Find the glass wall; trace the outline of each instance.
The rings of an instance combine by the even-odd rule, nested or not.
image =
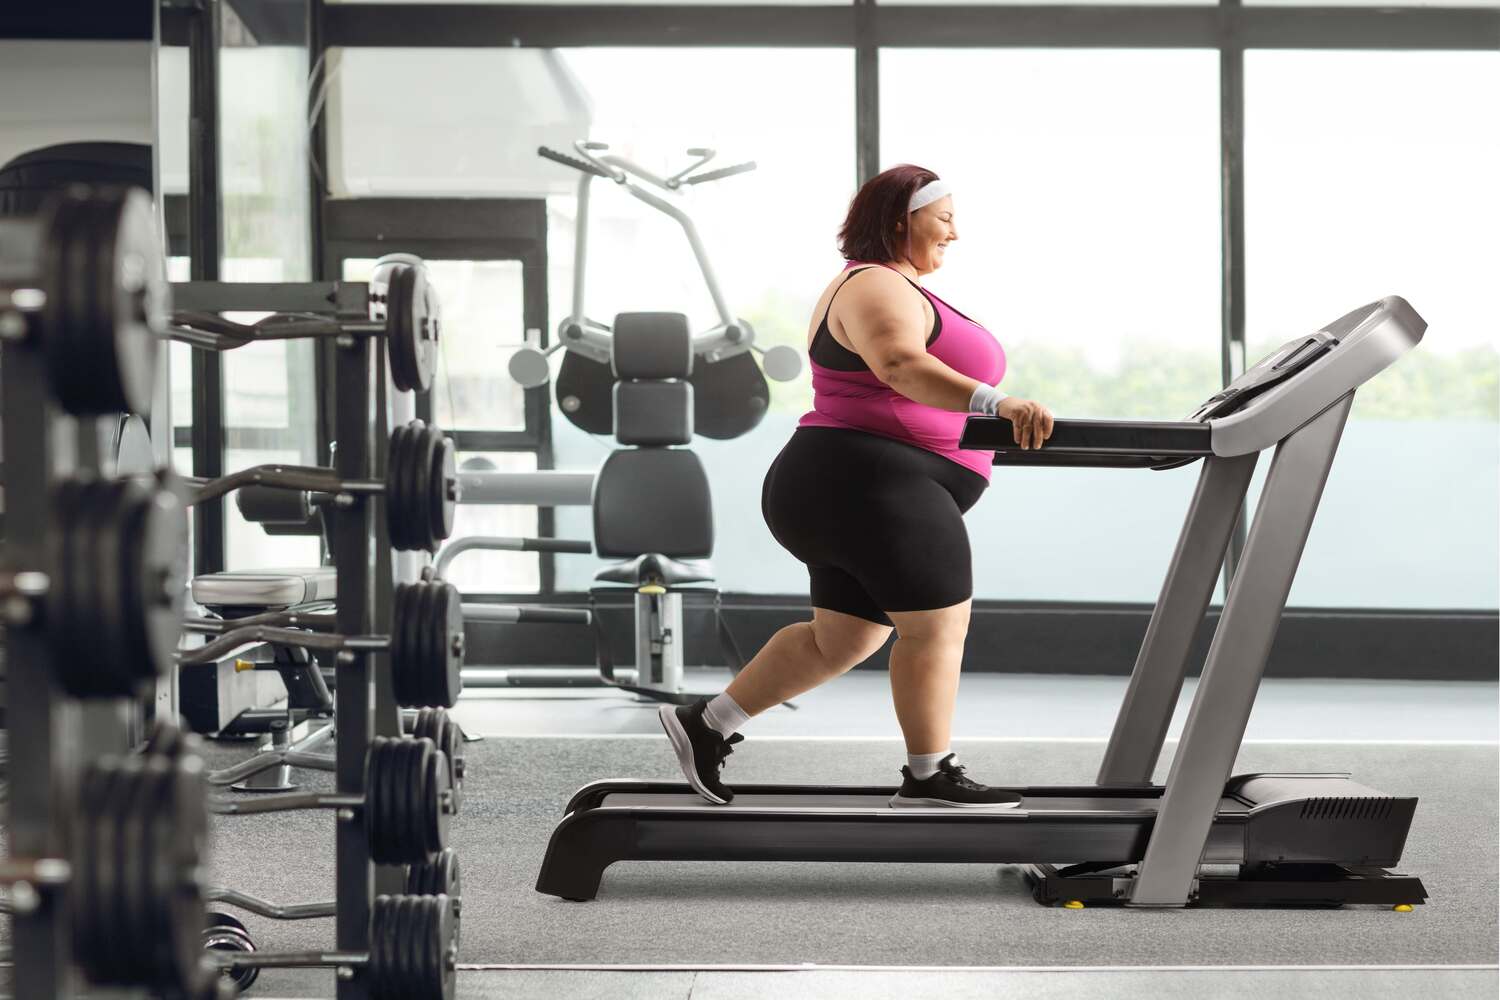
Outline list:
[[[679,201],[697,227],[731,312],[751,323],[761,346],[788,344],[805,350],[810,311],[822,289],[841,266],[834,237],[855,188],[853,103],[854,61],[851,51],[787,50],[565,49],[561,54],[592,106],[589,136],[663,176],[691,165],[686,149],[705,145],[719,151],[711,167],[754,160],[757,170],[689,190]],[[688,242],[679,224],[611,184],[596,182],[591,195],[586,305],[590,317],[608,324],[619,311],[683,311],[697,333],[720,322]],[[775,545],[759,511],[763,474],[811,401],[810,377],[805,373],[793,383],[770,382],[771,410],[759,427],[735,441],[695,440],[712,486],[717,541],[713,564],[723,590],[795,594],[807,586],[803,568]],[[553,326],[566,315],[572,295],[576,197],[549,197],[549,298]],[[595,469],[613,446],[613,439],[591,439],[558,414],[552,420],[558,468]],[[587,589],[598,566],[595,560],[558,557],[557,589]],[[556,523],[559,537],[590,538],[589,512],[580,508],[559,508]],[[573,172],[556,168],[571,184]]]
[[[1427,608],[1492,607],[1500,600],[1500,537],[1496,516],[1500,498],[1500,324],[1492,305],[1500,267],[1500,117],[1500,53],[1247,52],[1245,194],[1248,353],[1253,360],[1290,338],[1383,295],[1403,295],[1430,324],[1422,344],[1360,390],[1291,597],[1299,605]]]
[[[1209,51],[1004,50],[982,51],[889,50],[881,53],[882,166],[908,161],[928,167],[953,184],[958,238],[942,268],[923,282],[993,332],[1007,352],[1006,392],[1042,402],[1058,416],[1179,420],[1220,388],[1220,238],[1218,52]],[[989,491],[966,518],[974,553],[976,599],[1154,601],[1195,483],[1195,469],[1157,475],[1114,470],[997,468]],[[927,81],[940,80],[945,91],[968,95],[965,101],[931,101]]]

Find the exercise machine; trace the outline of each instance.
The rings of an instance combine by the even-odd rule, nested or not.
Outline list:
[[[466,678],[491,686],[611,685],[653,701],[687,703],[697,698],[684,683],[683,599],[690,595],[711,600],[717,639],[726,664],[735,672],[744,662],[725,622],[711,563],[714,531],[710,489],[701,463],[690,447],[696,435],[728,440],[747,433],[761,422],[770,403],[766,376],[787,382],[802,370],[798,351],[784,345],[763,350],[755,344],[754,327],[731,312],[691,216],[669,199],[687,188],[753,170],[753,162],[702,172],[715,155],[712,149],[689,149],[693,164],[665,178],[596,142],[578,141],[575,156],[542,147],[538,155],[580,172],[572,305],[551,349],[523,348],[513,355],[508,371],[525,388],[538,388],[551,380],[550,355],[565,352],[554,384],[560,413],[587,433],[613,435],[618,445],[595,474],[546,472],[512,478],[513,491],[497,501],[495,492],[466,494],[465,501],[589,505],[594,513],[592,540],[489,538],[459,540],[437,557],[439,574],[458,554],[479,549],[591,554],[614,560],[596,573],[588,610],[502,607],[476,620],[512,623],[541,622],[583,624],[593,629],[596,662],[592,671],[499,668],[467,671]],[[696,335],[680,312],[619,313],[610,326],[585,315],[590,189],[596,177],[609,180],[682,226],[715,307],[719,324]],[[633,590],[635,667],[617,670],[599,615],[599,604]],[[763,374],[752,352],[762,355]]]
[[[1056,420],[1051,438],[1038,450],[1020,451],[1004,418],[970,417],[960,447],[995,449],[995,464],[1016,467],[1089,467],[1171,469],[1202,461],[1198,483],[1094,786],[1012,788],[1023,800],[1014,810],[888,808],[895,787],[739,785],[731,805],[710,805],[683,783],[616,780],[592,783],[575,794],[552,835],[536,886],[540,892],[580,901],[595,897],[603,870],[617,860],[850,861],[1023,864],[1038,902],[1146,907],[1383,904],[1404,908],[1427,898],[1420,879],[1387,871],[1399,863],[1418,800],[1379,792],[1341,773],[1230,775],[1278,625],[1357,388],[1418,344],[1427,325],[1405,300],[1393,296],[1362,306],[1313,333],[1280,346],[1181,422]],[[1260,452],[1276,449],[1165,786],[1151,783],[1201,623]]]

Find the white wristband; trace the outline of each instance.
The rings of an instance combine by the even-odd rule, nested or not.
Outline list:
[[[997,387],[980,383],[972,395],[969,406],[969,412],[974,413],[994,416],[1001,401],[1008,398],[1008,394],[1001,392]]]

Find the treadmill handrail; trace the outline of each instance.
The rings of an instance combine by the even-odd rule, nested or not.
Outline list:
[[[1175,467],[1213,455],[1211,426],[1201,422],[1123,421],[1082,419],[1055,419],[1052,434],[1040,448],[1023,451],[1015,441],[1014,424],[1005,417],[970,416],[959,442],[959,448],[994,450],[994,465],[1012,465],[1089,467]]]

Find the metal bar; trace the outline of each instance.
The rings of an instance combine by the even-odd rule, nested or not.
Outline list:
[[[204,894],[205,901],[231,905],[268,918],[280,920],[299,920],[334,916],[336,912],[336,901],[294,904],[277,904],[229,888],[207,888]]]
[[[1243,372],[1245,363],[1245,335],[1244,152],[1245,133],[1243,49],[1231,37],[1225,39],[1220,49],[1221,232],[1222,248],[1221,305],[1221,383],[1226,387]],[[1231,534],[1223,570],[1226,593],[1242,555],[1246,537],[1246,516],[1242,507]],[[1239,11],[1241,0],[1220,0],[1221,9],[1227,12]]]
[[[1232,585],[1202,673],[1194,701],[1174,758],[1159,812],[1130,903],[1139,906],[1183,906],[1187,901],[1231,767],[1238,752],[1285,603],[1355,395],[1352,391],[1278,445],[1257,509],[1242,565]]]
[[[68,751],[60,736],[63,696],[56,683],[50,647],[44,629],[7,623],[5,642],[5,722],[8,729],[9,787],[5,824],[10,858],[53,858],[64,839],[62,790]],[[46,366],[36,345],[7,339],[0,350],[0,401],[4,401],[0,429],[5,465],[5,543],[7,564],[13,568],[42,568],[48,566],[49,499],[57,412],[50,399]],[[12,989],[17,997],[63,997],[71,981],[68,969],[70,938],[61,894],[41,891],[36,909],[13,913],[11,927],[15,961]]]
[[[542,506],[587,506],[591,504],[595,474],[591,472],[540,471],[515,473],[487,472],[464,472],[459,474],[463,504],[537,505]]]
[[[1325,7],[1224,9],[1212,6],[1034,5],[875,6],[873,43],[879,47],[970,48],[1102,47],[1107,48],[1215,48],[1227,36],[1250,48],[1440,50],[1486,50],[1500,47],[1500,11],[1466,8]],[[557,48],[599,46],[832,48],[858,46],[857,6],[574,5],[350,4],[326,7],[326,44],[331,47],[524,47]]]
[[[172,283],[173,309],[178,312],[233,312],[332,313],[337,305],[340,282],[224,282],[199,278],[189,282]]]
[[[855,0],[855,106],[856,142],[856,185],[862,185],[880,172],[879,44],[876,31],[876,19],[881,15],[875,0]]]
[[[327,173],[328,153],[326,117],[321,104],[312,120],[308,141],[308,177],[310,194],[309,207],[309,256],[313,278],[321,280],[329,277],[325,270],[324,251],[324,208],[328,193]],[[310,72],[315,66],[318,72],[310,74],[308,91],[309,115],[314,111],[313,103],[325,95],[324,89],[329,79],[325,60],[327,51],[325,43],[325,9],[323,0],[308,0],[306,20],[306,38]]]
[[[373,627],[374,543],[376,532],[373,497],[364,496],[332,518],[329,531],[333,560],[339,575],[336,620],[343,635],[369,635]],[[372,340],[357,337],[335,350],[336,400],[336,470],[341,480],[369,479],[373,469]],[[366,751],[377,730],[371,686],[375,670],[371,653],[354,651],[337,659],[336,714],[338,733],[336,744],[336,788],[341,795],[362,795]],[[336,942],[340,951],[365,951],[375,875],[369,855],[366,824],[372,820],[362,808],[336,825],[336,897],[340,902],[336,919]],[[358,975],[337,981],[337,1000],[370,1000],[371,990],[367,977]]]
[[[1149,624],[1097,778],[1099,785],[1137,785],[1150,784],[1185,677],[1192,645],[1205,616],[1232,527],[1237,522],[1259,453],[1227,459],[1212,458],[1205,461],[1155,609]]]
[[[189,191],[191,275],[195,281],[218,281],[220,274],[222,239],[219,139],[219,0],[205,0],[192,16],[189,38],[190,84]],[[224,414],[222,357],[213,351],[192,352],[192,466],[194,475],[212,479],[224,474]],[[204,504],[193,511],[194,574],[199,575],[224,570],[226,559],[225,513],[222,503]]]

